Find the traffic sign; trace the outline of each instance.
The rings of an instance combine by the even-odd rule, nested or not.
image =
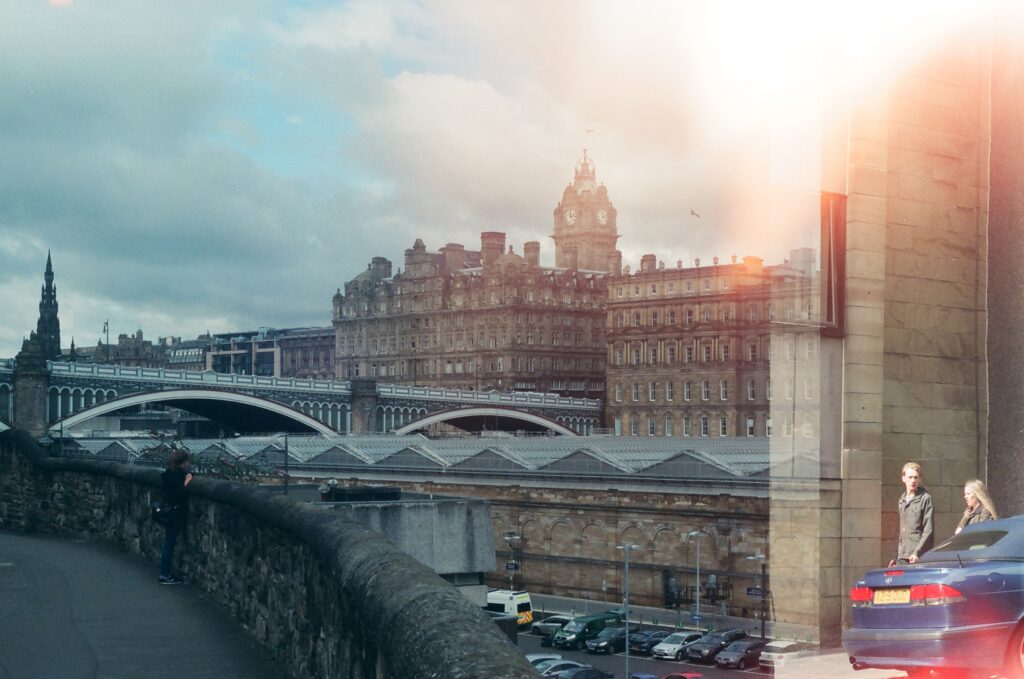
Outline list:
[[[692,614],[691,617],[693,622],[697,624],[699,624],[702,620],[702,615],[696,614]]]
[[[746,590],[747,596],[754,597],[766,597],[766,592],[763,588],[759,587],[748,587]]]
[[[519,564],[514,561],[508,561],[506,564],[506,570],[511,571],[517,571],[519,568]]]

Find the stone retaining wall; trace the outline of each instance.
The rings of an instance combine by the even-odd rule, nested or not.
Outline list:
[[[295,677],[374,679],[385,677],[492,679],[536,676],[519,651],[506,640],[489,618],[441,578],[379,536],[343,518],[255,487],[198,477],[190,486],[192,496],[187,535],[180,547],[181,573],[224,605],[255,638],[286,662]],[[47,457],[27,432],[0,432],[0,528],[108,540],[153,562],[155,584],[156,567],[164,532],[149,520],[149,502],[159,494],[159,471],[111,463]]]

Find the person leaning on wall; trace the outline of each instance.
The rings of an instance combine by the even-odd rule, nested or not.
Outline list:
[[[168,458],[167,467],[161,476],[162,500],[173,509],[170,520],[165,527],[165,538],[161,553],[159,576],[159,583],[165,585],[174,585],[183,583],[179,578],[172,574],[172,567],[174,551],[177,540],[185,526],[188,512],[188,487],[193,477],[191,473],[191,456],[187,451],[178,449],[173,451]]]
[[[959,534],[966,526],[1000,518],[999,517],[986,486],[981,480],[976,479],[965,482],[964,491],[965,511],[955,530],[955,534]]]

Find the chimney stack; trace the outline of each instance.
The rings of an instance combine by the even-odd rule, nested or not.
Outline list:
[[[445,247],[441,249],[443,255],[444,267],[446,271],[451,272],[461,270],[465,265],[465,249],[463,245],[458,243],[448,243]]]
[[[505,247],[505,242],[506,234],[502,232],[497,232],[489,231],[481,233],[481,252],[482,264],[486,266],[492,263],[503,254]]]
[[[530,266],[539,266],[540,244],[538,241],[530,241],[525,243],[523,247],[524,251],[524,255],[527,261]]]
[[[622,252],[616,249],[608,258],[608,267],[610,272],[614,275],[622,275]]]

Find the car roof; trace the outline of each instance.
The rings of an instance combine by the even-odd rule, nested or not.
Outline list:
[[[1013,517],[969,525],[962,532],[939,544],[932,550],[921,556],[919,562],[931,562],[961,559],[1019,559],[1024,552],[1024,514]],[[1005,534],[993,540],[992,532],[1001,532]]]

